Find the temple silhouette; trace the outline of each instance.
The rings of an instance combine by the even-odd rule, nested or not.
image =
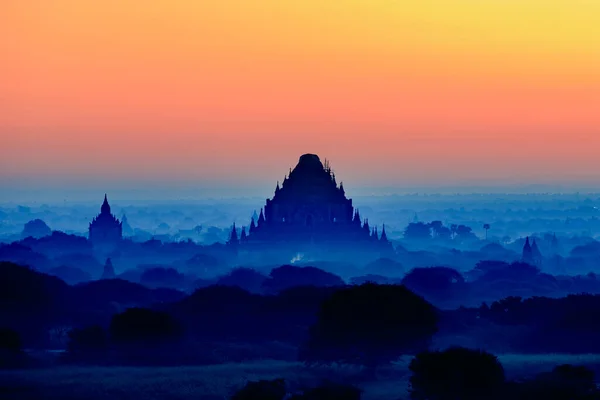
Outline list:
[[[101,211],[99,215],[93,219],[89,226],[89,232],[88,239],[94,247],[101,248],[117,246],[122,239],[122,223],[111,213],[111,209],[105,193],[104,201],[101,207]]]
[[[359,211],[353,207],[352,199],[346,197],[343,183],[337,184],[335,175],[328,162],[322,163],[319,157],[313,154],[305,154],[300,157],[298,164],[284,179],[281,185],[277,182],[273,198],[267,200],[257,219],[251,219],[248,231],[243,227],[239,236],[234,223],[228,245],[234,248],[249,250],[270,248],[274,247],[295,251],[319,248],[323,249],[343,248],[353,250],[388,251],[393,248],[383,227],[380,236],[376,227],[371,227],[366,219],[362,220]]]

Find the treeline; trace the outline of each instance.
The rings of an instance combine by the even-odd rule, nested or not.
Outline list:
[[[322,363],[340,362],[358,364],[373,368],[407,354],[416,354],[425,350],[465,342],[492,351],[584,353],[600,351],[596,338],[600,333],[600,295],[574,295],[558,299],[510,297],[475,308],[439,309],[421,294],[429,289],[443,296],[461,293],[465,284],[453,270],[436,269],[410,274],[399,284],[364,283],[359,285],[346,285],[323,271],[293,267],[281,267],[270,277],[267,294],[252,293],[234,285],[216,285],[198,289],[190,295],[168,289],[152,289],[120,280],[105,280],[72,287],[57,279],[14,264],[2,263],[0,267],[0,319],[5,328],[17,335],[21,348],[57,348],[57,342],[49,343],[49,333],[64,332],[65,361],[101,364],[208,364],[266,358]],[[535,273],[519,265],[509,265],[510,272],[491,270],[484,274],[498,275]],[[441,283],[430,277],[431,272],[446,277]],[[524,268],[515,273],[512,268]]]
[[[413,358],[409,366],[410,373],[408,393],[404,390],[398,388],[397,393],[389,393],[389,400],[408,397],[412,400],[500,400],[508,399],[525,400],[600,400],[600,394],[593,371],[583,366],[561,365],[548,372],[539,374],[530,378],[518,380],[510,380],[506,378],[503,366],[494,355],[483,351],[457,347],[453,347],[443,351],[426,351]],[[317,387],[294,390],[287,386],[283,378],[269,381],[248,382],[245,386],[232,396],[232,400],[282,400],[286,399],[303,400],[361,400],[362,391],[354,385],[325,382]]]

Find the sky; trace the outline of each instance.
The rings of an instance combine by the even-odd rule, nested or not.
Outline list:
[[[73,187],[98,189],[115,188],[229,187],[242,189],[258,185],[274,186],[304,153],[315,153],[329,160],[346,187],[466,185],[581,184],[600,186],[600,2],[596,0],[288,0],[100,0],[1,0],[0,9],[0,187],[7,190]]]

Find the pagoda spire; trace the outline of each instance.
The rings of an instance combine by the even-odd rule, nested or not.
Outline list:
[[[530,244],[529,237],[527,237],[522,251],[522,261],[528,263],[533,263],[533,253],[532,248]]]
[[[540,251],[535,239],[534,237],[532,243],[531,247],[531,251],[533,258],[534,263],[539,266],[542,262],[543,256]]]
[[[385,242],[389,241],[388,240],[387,235],[385,229],[385,224],[383,224],[381,236],[380,241]]]
[[[245,242],[247,240],[247,236],[245,227],[243,225],[240,237],[240,242]]]
[[[228,243],[228,245],[234,246],[240,243],[237,235],[237,231],[236,227],[235,222],[234,222]]]
[[[358,209],[356,209],[355,214],[354,220],[353,221],[356,226],[361,227],[362,223],[360,222],[362,221],[360,215],[360,213]]]
[[[254,216],[253,218],[252,216],[250,225],[249,229],[249,233],[254,233],[256,229],[256,226]]]
[[[275,190],[275,194],[276,194],[280,191],[280,187],[279,182],[278,180],[276,186]]]
[[[107,258],[104,266],[103,273],[101,277],[101,279],[115,279],[116,276],[112,262],[110,258]]]
[[[258,227],[262,226],[265,222],[265,217],[263,211],[263,210],[261,207],[260,214],[258,220]]]
[[[101,207],[101,213],[104,214],[109,214],[111,213],[111,209],[107,199],[107,195],[105,192],[105,195],[103,203]]]

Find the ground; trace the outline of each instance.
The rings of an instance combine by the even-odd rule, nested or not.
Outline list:
[[[101,400],[141,399],[146,400],[177,400],[228,399],[234,391],[242,386],[249,380],[284,378],[294,389],[312,385],[324,378],[340,380],[355,384],[364,390],[363,400],[394,400],[407,398],[408,363],[411,359],[407,358],[390,367],[381,370],[376,380],[366,381],[360,378],[360,372],[357,368],[345,366],[309,368],[297,363],[273,361],[250,363],[192,367],[150,367],[144,368],[122,367],[58,367],[42,369],[0,372],[0,398],[4,400],[25,400],[29,399],[72,400],[76,399]],[[600,355],[534,355],[501,355],[500,359],[509,378],[527,377],[537,373],[551,370],[554,366],[565,363],[589,366],[600,376]]]

